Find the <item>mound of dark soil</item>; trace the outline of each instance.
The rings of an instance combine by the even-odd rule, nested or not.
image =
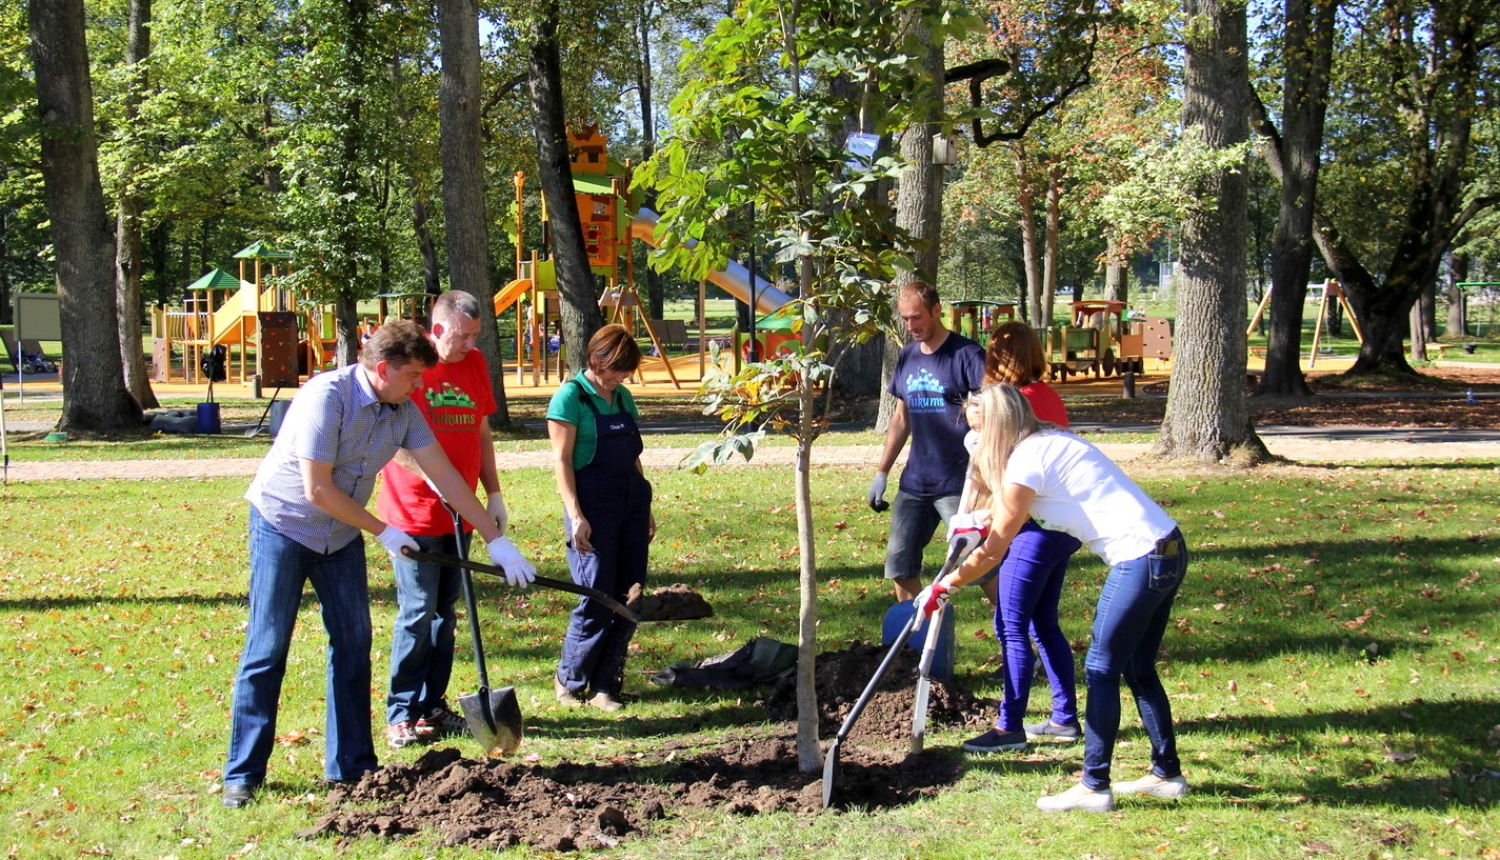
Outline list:
[[[548,852],[614,847],[626,838],[648,836],[659,823],[691,810],[728,810],[745,816],[783,810],[806,815],[822,812],[822,774],[799,771],[793,725],[772,737],[730,744],[680,759],[672,744],[655,743],[638,758],[545,766],[515,761],[465,759],[457,749],[433,749],[412,764],[390,764],[350,786],[340,786],[329,793],[330,812],[299,836],[399,837],[425,830],[438,832],[445,844],[495,849],[523,843]],[[872,808],[900,806],[933,794],[957,780],[963,765],[951,752],[908,753],[917,655],[910,651],[898,657],[840,753],[834,802]],[[858,644],[845,651],[820,655],[817,668],[819,697],[823,705],[821,736],[830,740],[878,665],[882,651],[876,646]],[[934,683],[928,725],[979,725],[988,721],[988,707],[956,684]],[[767,702],[778,719],[793,719],[794,684],[782,683]]]
[[[816,683],[820,714],[820,736],[829,740],[835,735],[878,667],[885,651],[880,645],[857,642],[844,651],[820,653],[816,666]],[[907,742],[910,736],[920,653],[907,647],[897,656],[849,735],[849,743]],[[951,727],[974,726],[986,728],[993,718],[993,703],[978,699],[967,689],[955,683],[934,681],[929,692],[928,725]],[[796,717],[795,676],[781,680],[764,703],[773,719],[793,721]]]
[[[644,621],[665,621],[698,619],[713,616],[713,608],[701,595],[684,584],[676,583],[646,594],[639,585],[633,585],[628,593],[625,605]]]

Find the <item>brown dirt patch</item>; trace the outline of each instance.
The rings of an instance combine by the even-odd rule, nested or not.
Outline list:
[[[1500,397],[1479,397],[1475,403],[1465,403],[1465,394],[1472,389],[1477,395],[1500,393],[1500,368],[1474,367],[1427,369],[1412,377],[1349,378],[1336,373],[1314,373],[1307,378],[1316,395],[1305,398],[1249,397],[1248,406],[1256,426],[1322,427],[1327,426],[1418,427],[1461,429],[1492,429],[1500,424]],[[1119,380],[1105,380],[1080,384],[1070,383],[1056,386],[1062,395],[1095,394],[1099,397],[1068,397],[1066,402],[1071,422],[1083,424],[1160,424],[1165,412],[1167,380],[1137,384],[1137,399],[1108,396],[1120,392]]]
[[[625,605],[645,622],[701,619],[713,615],[712,607],[701,594],[684,584],[676,583],[645,594],[640,585],[633,585],[628,593]]]
[[[615,847],[624,839],[648,837],[666,822],[696,810],[731,811],[745,816],[780,811],[811,815],[822,811],[822,774],[799,772],[793,724],[782,724],[771,737],[736,742],[683,757],[681,745],[655,742],[639,755],[590,763],[561,762],[555,765],[464,758],[456,748],[434,749],[412,764],[391,764],[367,775],[355,785],[335,788],[328,796],[331,811],[300,835],[304,837],[401,837],[424,831],[437,832],[444,843],[494,850],[522,843],[549,852]],[[840,752],[834,803],[856,802],[864,808],[895,808],[932,794],[955,781],[962,771],[962,762],[949,751],[908,752],[917,657],[909,648],[893,665]],[[818,656],[821,736],[831,739],[877,667],[882,653],[880,647],[858,643],[846,650]],[[955,684],[933,684],[929,727],[987,724],[990,706]],[[764,702],[775,719],[793,719],[794,683],[782,682]]]

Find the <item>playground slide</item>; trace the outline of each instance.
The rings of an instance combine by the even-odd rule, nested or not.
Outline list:
[[[724,269],[711,272],[708,276],[708,280],[723,289],[736,299],[749,303],[751,295],[750,275],[745,266],[730,260]],[[758,313],[766,314],[774,312],[793,299],[774,287],[768,282],[757,276],[754,285],[755,308]],[[658,214],[643,207],[631,222],[631,236],[653,247],[659,246],[655,233],[659,218]]]
[[[222,306],[214,311],[211,329],[211,344],[235,344],[240,342],[242,332],[247,337],[254,334],[257,321],[256,312],[259,297],[256,285],[242,281],[240,289]],[[239,324],[244,317],[248,317],[243,327]]]
[[[494,314],[498,316],[505,312],[508,308],[531,289],[532,283],[529,278],[522,278],[511,281],[500,291],[496,293],[494,300]]]

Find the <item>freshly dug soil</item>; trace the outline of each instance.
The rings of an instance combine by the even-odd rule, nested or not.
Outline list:
[[[638,584],[630,587],[625,605],[645,622],[658,621],[689,620],[713,616],[713,608],[699,593],[679,582],[646,594]]]
[[[640,756],[590,763],[563,762],[548,766],[512,761],[466,759],[456,748],[433,749],[412,764],[391,764],[329,794],[330,812],[299,836],[378,837],[395,838],[427,830],[439,833],[444,844],[496,849],[523,843],[548,852],[615,847],[623,839],[648,837],[659,824],[691,810],[729,810],[746,816],[782,810],[811,815],[822,811],[822,774],[799,772],[793,722],[768,738],[734,743],[679,759],[677,748],[656,742]],[[961,761],[949,751],[908,752],[918,654],[910,649],[898,657],[841,750],[833,801],[875,808],[903,806],[953,783],[962,771]],[[858,643],[844,651],[819,655],[817,667],[819,698],[823,705],[820,735],[829,741],[878,666],[881,648]],[[955,684],[933,683],[928,726],[983,725],[989,721],[989,706]],[[776,719],[794,719],[794,684],[784,681],[765,702]]]

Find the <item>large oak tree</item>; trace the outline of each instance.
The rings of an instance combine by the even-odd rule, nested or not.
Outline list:
[[[117,322],[114,277],[115,246],[101,184],[94,122],[93,99],[82,0],[39,0],[29,5],[31,39],[42,128],[41,151],[46,203],[55,251],[64,359],[64,393],[61,431],[111,435],[138,431],[142,425],[142,409],[125,387]]]

